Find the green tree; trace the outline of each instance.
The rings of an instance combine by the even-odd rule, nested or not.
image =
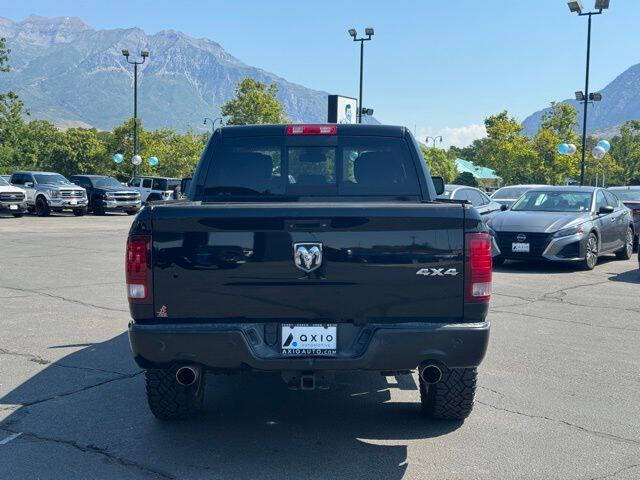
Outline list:
[[[457,175],[457,171],[453,155],[448,153],[441,149],[434,148],[421,145],[420,148],[423,156],[429,168],[431,175],[444,177],[445,183],[451,183]]]
[[[479,142],[474,161],[478,164],[486,166],[494,170],[503,180],[504,184],[527,183],[534,177],[538,156],[533,147],[531,139],[521,134],[523,126],[510,116],[507,111],[486,118],[485,123],[488,137]]]
[[[268,86],[260,82],[250,78],[246,78],[235,86],[235,97],[224,104],[221,109],[222,114],[228,118],[227,123],[231,125],[262,124],[277,124],[286,122],[283,105],[277,98],[278,86],[274,83]]]
[[[479,185],[476,179],[471,172],[462,172],[456,178],[453,183],[457,185],[463,185],[478,188]]]
[[[623,184],[640,183],[640,120],[632,120],[625,123],[620,130],[620,135],[615,136],[611,141],[611,148],[609,152],[610,156],[614,159],[619,169],[618,173],[613,179],[616,183]]]

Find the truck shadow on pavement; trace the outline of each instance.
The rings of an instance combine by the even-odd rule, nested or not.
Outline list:
[[[44,450],[53,442],[84,452],[88,462],[102,462],[131,470],[142,477],[173,478],[369,478],[401,479],[408,467],[407,446],[409,441],[427,439],[444,435],[460,427],[463,422],[437,422],[421,417],[418,391],[412,376],[397,377],[398,381],[372,373],[338,373],[330,390],[289,391],[278,375],[262,373],[207,377],[205,411],[196,420],[164,424],[153,417],[146,405],[143,374],[131,359],[127,335],[123,333],[107,341],[89,345],[50,364],[23,383],[15,386],[0,399],[0,409],[15,408],[0,424],[0,438],[12,433],[23,432],[15,442],[41,442]],[[28,458],[15,457],[13,461],[26,463],[21,471],[29,472],[33,478],[56,478],[47,465],[39,465]],[[25,355],[11,361],[34,362],[33,369],[47,363],[45,359]],[[51,345],[55,352],[78,345]],[[439,462],[436,458],[421,458],[420,462]],[[66,479],[79,478],[68,472]]]
[[[609,279],[609,280],[617,282],[633,283],[640,284],[640,268],[635,268],[635,269],[620,273],[613,274]]]

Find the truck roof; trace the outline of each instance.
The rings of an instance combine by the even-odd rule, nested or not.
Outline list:
[[[379,125],[353,124],[328,124],[337,126],[337,135],[378,136],[397,137],[401,138],[405,136],[406,128],[401,126]],[[285,136],[288,125],[280,124],[267,124],[265,125],[252,125],[230,126],[219,127],[219,129],[223,137],[277,136]]]

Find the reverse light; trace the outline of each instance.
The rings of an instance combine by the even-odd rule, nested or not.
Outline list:
[[[125,263],[127,290],[128,298],[130,302],[141,303],[151,303],[151,236],[147,235],[133,235],[128,239],[127,244]]]
[[[287,128],[287,135],[337,135],[337,125],[288,125]]]
[[[472,303],[488,303],[491,296],[492,270],[491,239],[490,235],[483,232],[466,234],[466,248],[465,295],[465,302]]]

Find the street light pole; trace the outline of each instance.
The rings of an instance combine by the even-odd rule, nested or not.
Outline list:
[[[203,123],[205,126],[207,122],[207,119],[212,125],[212,131],[211,133],[213,134],[215,130],[215,123],[218,121],[220,121],[220,125],[222,126],[223,119],[222,117],[218,117],[212,120],[211,118],[207,117],[205,117]]]
[[[439,141],[441,144],[443,140],[443,137],[441,136],[434,136],[436,137],[427,136],[425,141],[428,143],[431,139],[433,142],[433,147],[435,150],[436,146],[436,140],[440,140]]]
[[[569,0],[568,5],[571,12],[578,13],[579,16],[588,16],[587,47],[586,63],[585,88],[583,99],[583,117],[582,140],[580,186],[584,185],[585,165],[586,156],[588,105],[590,100],[589,87],[590,57],[591,30],[592,22],[592,16],[602,14],[604,9],[609,9],[609,0],[596,0],[595,5],[596,11],[583,12],[582,0]]]
[[[149,55],[149,51],[142,51],[140,55],[141,55],[142,59],[141,61],[131,61],[129,58],[130,54],[128,50],[124,49],[122,51],[122,55],[126,57],[127,63],[134,65],[134,128],[133,132],[134,140],[134,156],[138,155],[139,151],[138,129],[139,119],[137,113],[137,85],[138,65],[144,64],[146,59]],[[136,166],[136,174],[138,169],[138,166]]]
[[[588,17],[587,51],[586,64],[585,87],[585,95],[583,106],[583,120],[581,165],[580,186],[584,185],[586,149],[587,120],[588,114],[589,86],[590,58],[591,29],[593,12],[589,12]],[[601,9],[598,14],[602,13]]]
[[[357,113],[357,119],[358,123],[362,123],[362,118],[363,106],[362,102],[363,92],[363,67],[364,45],[364,41],[369,41],[374,34],[374,29],[370,27],[365,29],[365,33],[366,37],[357,38],[357,33],[355,29],[349,29],[348,32],[355,42],[360,42],[360,59],[359,92],[359,101]]]

